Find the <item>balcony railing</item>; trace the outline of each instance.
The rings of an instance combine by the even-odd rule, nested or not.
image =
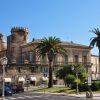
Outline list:
[[[54,63],[55,67],[57,65],[70,64],[78,64],[86,66],[91,64],[89,63],[91,62],[85,62],[87,63],[81,62],[76,62],[78,63],[72,62],[65,62],[59,61],[55,63],[54,61]],[[36,61],[36,64],[39,65],[48,65],[49,63],[48,62],[42,63],[40,61]]]

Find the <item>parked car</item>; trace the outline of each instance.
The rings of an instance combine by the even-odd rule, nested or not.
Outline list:
[[[8,96],[12,96],[12,89],[11,85],[5,85],[4,88],[4,93],[6,96],[10,95]],[[2,96],[2,93],[3,89],[2,91],[3,87],[1,85],[0,87],[0,96]]]
[[[22,84],[13,84],[12,87],[12,92],[15,93],[24,92],[24,88]]]

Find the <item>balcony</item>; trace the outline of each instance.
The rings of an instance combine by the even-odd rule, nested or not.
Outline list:
[[[57,61],[59,62],[54,62],[54,66],[57,66],[65,64],[65,65],[68,64],[82,64],[80,65],[86,66],[90,65],[90,62],[82,63],[84,62],[77,62],[79,63],[71,62],[67,62]],[[36,65],[48,66],[48,62],[42,63],[39,61],[38,62],[37,60]]]

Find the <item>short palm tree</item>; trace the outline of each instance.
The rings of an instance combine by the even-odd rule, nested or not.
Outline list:
[[[91,40],[90,44],[90,48],[91,46],[92,48],[96,45],[97,48],[98,46],[99,54],[99,69],[100,67],[100,32],[99,28],[93,28],[95,29],[90,32],[93,32],[96,36],[97,37],[93,37],[89,40]],[[99,75],[100,73],[100,68],[99,70]]]
[[[36,48],[37,50],[38,55],[43,57],[43,56],[47,55],[49,66],[49,77],[48,88],[53,87],[53,83],[52,72],[53,62],[55,55],[59,53],[60,54],[67,54],[65,53],[66,51],[60,44],[61,42],[59,38],[54,37],[50,36],[52,37],[44,38],[43,38],[39,44],[38,44]]]

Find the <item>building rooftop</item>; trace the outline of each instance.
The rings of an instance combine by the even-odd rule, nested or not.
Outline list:
[[[91,54],[92,57],[98,57],[100,56],[96,55]]]
[[[62,40],[61,45],[65,46],[63,45],[67,46],[80,47],[87,48],[91,48],[88,46],[84,45],[75,43],[71,41],[72,42],[67,42],[63,41]],[[32,44],[34,43],[38,44],[36,43],[41,43],[41,40],[43,39],[34,39],[33,41],[28,43],[27,46]],[[25,45],[24,46],[25,48]]]
[[[67,46],[71,45],[69,46],[75,46],[84,47],[88,47],[89,49],[89,46],[84,45],[75,43],[71,41],[72,42],[66,42],[64,41],[60,44],[65,45],[69,45]]]

